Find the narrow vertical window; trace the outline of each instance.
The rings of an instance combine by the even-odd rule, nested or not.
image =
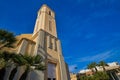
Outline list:
[[[57,51],[57,41],[55,39],[55,51]]]
[[[50,40],[49,44],[50,42],[49,47],[50,49],[54,49],[53,48],[52,38],[50,36]]]
[[[51,15],[51,11],[49,11],[49,15]]]
[[[49,31],[52,31],[52,23],[53,22],[49,21]]]
[[[55,37],[53,40],[53,48],[56,52],[57,50],[57,45]]]

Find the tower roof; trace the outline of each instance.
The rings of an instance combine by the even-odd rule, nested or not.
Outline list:
[[[43,4],[39,10],[38,12],[44,7],[46,7],[47,8],[55,14],[55,13],[47,4]]]

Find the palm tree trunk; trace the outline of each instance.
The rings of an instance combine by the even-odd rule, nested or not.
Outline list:
[[[19,66],[15,75],[13,79],[14,80],[19,80],[21,76],[24,72],[24,66]]]
[[[91,69],[91,70],[94,75],[94,69]]]
[[[17,71],[18,66],[17,68],[16,66],[11,72],[10,77],[9,75],[9,80],[13,80],[14,77]]]
[[[106,71],[105,66],[101,66],[103,67],[103,71],[107,72]]]
[[[27,71],[25,71],[22,75],[19,80],[26,80],[27,76],[29,72]]]
[[[95,66],[95,71],[98,72],[97,68]]]
[[[26,70],[25,71],[22,75],[19,80],[26,80],[28,75],[30,71],[30,66],[27,66]]]

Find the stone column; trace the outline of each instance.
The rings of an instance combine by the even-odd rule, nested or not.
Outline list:
[[[61,44],[59,40],[58,39],[57,47],[58,45],[58,50],[59,54],[58,54],[60,66],[61,76],[61,80],[69,80],[67,78],[67,74],[66,65],[64,61],[64,59],[62,55]]]
[[[45,59],[45,55],[46,57],[45,52],[45,32],[41,30],[41,31],[38,32],[37,41],[36,42],[34,54],[35,55],[39,54],[40,55]]]
[[[47,46],[50,47],[50,35],[48,35],[47,38]]]
[[[41,30],[38,32],[38,34],[37,39],[35,47],[35,51],[34,54],[37,55],[41,55],[43,59],[43,64],[46,64],[45,59],[46,61],[46,57],[45,46],[45,32]],[[40,73],[39,73],[38,69],[36,72],[35,70],[33,74],[38,74],[36,75],[35,76],[37,77],[35,78],[33,75],[34,79],[34,80],[38,80],[40,79],[36,79],[40,77],[40,75],[42,75],[40,80],[41,80],[46,79],[44,78],[45,74],[44,76],[44,71],[40,71]],[[32,76],[32,73],[31,74]],[[32,80],[32,79],[31,78],[31,80]]]

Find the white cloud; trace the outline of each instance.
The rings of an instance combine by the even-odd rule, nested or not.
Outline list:
[[[113,55],[112,51],[105,51],[107,52],[100,53],[96,55],[83,57],[78,59],[77,62],[86,62],[91,61],[89,62],[93,61],[96,61],[105,60],[111,56]]]
[[[84,70],[80,70],[79,73],[83,73],[91,71],[90,69],[82,69]]]

